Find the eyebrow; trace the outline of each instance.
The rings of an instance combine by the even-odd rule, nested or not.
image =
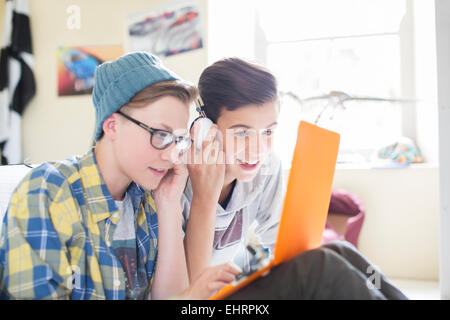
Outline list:
[[[228,128],[228,129],[241,128],[251,129],[252,127],[242,124],[238,124],[234,125]],[[267,126],[266,128],[269,128],[273,126],[278,124],[277,122],[273,122],[273,123]]]

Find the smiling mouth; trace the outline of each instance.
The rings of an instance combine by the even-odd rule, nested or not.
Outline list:
[[[250,162],[244,162],[238,159],[237,160],[237,161],[241,168],[243,168],[245,170],[253,170],[257,168],[260,162],[258,159],[258,161]]]
[[[159,177],[163,176],[167,173],[168,169],[157,169],[150,167],[149,166],[150,171],[154,174]]]

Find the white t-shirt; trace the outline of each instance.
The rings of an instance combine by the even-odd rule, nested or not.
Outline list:
[[[248,271],[250,257],[246,249],[248,243],[249,229],[253,222],[257,224],[254,232],[259,238],[261,244],[270,250],[270,255],[273,256],[273,250],[277,235],[278,227],[285,193],[283,181],[281,162],[275,154],[271,153],[266,160],[253,180],[245,182],[237,181],[226,208],[222,208],[221,204],[217,204],[214,240],[212,251],[212,266],[233,261],[245,271]],[[185,232],[190,213],[190,204],[194,195],[189,178],[182,198],[183,218],[183,231]]]

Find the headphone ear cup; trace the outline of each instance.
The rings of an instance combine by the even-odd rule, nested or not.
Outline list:
[[[202,118],[203,118],[202,116],[198,116],[197,118],[193,120],[189,128],[189,132],[191,132],[192,129],[196,121],[197,121]]]
[[[201,117],[200,120],[198,131],[196,134],[195,141],[194,139],[195,146],[197,150],[201,151],[203,142],[205,139],[210,129],[213,125],[213,123],[210,119],[205,117]]]

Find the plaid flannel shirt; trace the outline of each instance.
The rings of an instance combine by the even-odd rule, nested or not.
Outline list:
[[[92,150],[82,157],[76,156],[59,162],[47,163],[33,169],[22,181],[14,191],[2,225],[3,230],[0,242],[0,295],[4,299],[125,299],[125,275],[121,264],[110,247],[114,231],[120,216],[118,209],[101,176]],[[146,297],[151,289],[157,254],[158,221],[152,194],[131,182],[128,191],[132,198],[137,221],[136,238],[139,256],[146,268],[149,281]]]

